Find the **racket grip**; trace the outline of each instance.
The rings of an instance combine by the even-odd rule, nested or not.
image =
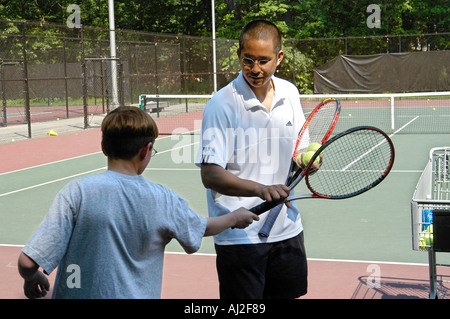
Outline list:
[[[265,212],[277,206],[277,202],[262,202],[262,203],[248,210],[250,211],[257,215],[260,215]]]
[[[283,204],[279,204],[279,205],[271,209],[262,228],[261,228],[259,232],[259,236],[267,238],[268,237],[273,226],[283,206]]]

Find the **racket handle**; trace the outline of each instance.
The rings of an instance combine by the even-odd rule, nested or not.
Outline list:
[[[267,238],[268,237],[273,226],[283,206],[283,204],[279,204],[279,205],[271,209],[263,226],[260,230],[258,234],[259,234],[259,236]]]
[[[249,211],[250,211],[257,215],[260,215],[265,212],[277,206],[277,202],[267,202],[265,201],[260,204],[249,209]]]

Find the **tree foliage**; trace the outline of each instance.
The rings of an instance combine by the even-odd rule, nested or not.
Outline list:
[[[448,32],[450,23],[448,0],[358,0],[354,1],[304,0],[215,0],[215,16],[217,37],[236,39],[243,25],[254,19],[266,19],[276,23],[286,38],[305,38],[338,37],[396,34]],[[115,24],[117,28],[141,31],[199,36],[210,36],[212,31],[211,22],[211,0],[115,0]],[[0,19],[36,21],[65,24],[69,14],[66,8],[71,4],[80,5],[82,25],[108,28],[108,0],[1,0],[0,5]],[[370,3],[377,3],[381,9],[381,28],[369,28],[366,23],[369,14],[366,10]]]
[[[216,37],[220,39],[237,39],[243,26],[250,21],[257,19],[264,19],[274,22],[283,33],[284,41],[285,58],[278,71],[279,76],[293,81],[303,93],[312,93],[313,85],[313,69],[340,54],[373,54],[383,52],[403,52],[409,50],[419,50],[426,46],[431,48],[448,49],[448,36],[438,37],[402,37],[384,37],[388,35],[420,34],[449,32],[450,18],[448,0],[330,0],[214,0],[215,7]],[[53,23],[63,26],[52,28],[40,28],[34,24],[26,26],[26,34],[46,35],[45,41],[38,37],[27,39],[28,57],[39,63],[57,62],[61,57],[56,54],[63,45],[61,41],[56,40],[52,33],[77,31],[64,27],[72,12],[66,10],[74,3],[80,7],[81,25],[109,29],[108,0],[0,0],[0,20],[36,21],[42,23]],[[212,33],[212,0],[114,0],[115,22],[116,29],[205,37],[210,37]],[[190,56],[183,62],[187,72],[208,74],[211,64],[207,62],[210,51],[210,42],[193,41],[182,44],[196,49],[189,51]],[[223,72],[226,77],[238,70],[235,42],[224,41],[223,46],[231,46],[224,56],[218,58],[219,72]],[[20,55],[21,47],[20,37],[7,36],[0,40],[0,52],[11,57]],[[380,27],[370,27],[367,22],[371,15],[369,4],[377,4],[380,9]],[[3,23],[0,28],[3,33],[19,35],[23,32],[19,24]],[[109,36],[107,32],[97,32],[90,27],[92,34],[86,35],[93,41]],[[365,36],[380,36],[366,41]],[[137,33],[128,34],[128,41]],[[158,59],[162,60],[167,56],[160,54]],[[101,54],[95,51],[96,56]],[[355,37],[350,39],[343,37]]]

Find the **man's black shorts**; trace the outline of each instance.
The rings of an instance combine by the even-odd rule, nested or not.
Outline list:
[[[252,299],[297,298],[307,293],[307,263],[304,245],[303,231],[298,236],[281,242],[244,245],[215,245],[217,256],[216,262],[220,285],[220,297],[223,299],[235,298],[236,299]]]

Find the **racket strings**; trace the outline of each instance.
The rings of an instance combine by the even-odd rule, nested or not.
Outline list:
[[[337,111],[337,102],[333,100],[322,105],[315,113],[310,120],[305,134],[302,134],[297,142],[297,146],[294,155],[301,149],[306,149],[310,144],[315,142],[322,143],[322,141],[327,134],[335,118]]]
[[[324,138],[331,126],[333,122],[336,112],[336,102],[327,102],[318,110],[316,115],[312,118],[310,123],[308,127],[309,133],[309,143],[317,142],[321,143],[323,138]]]
[[[323,163],[319,171],[314,174],[307,177],[307,183],[309,187],[314,193],[329,197],[347,197],[356,195],[378,184],[385,177],[387,169],[390,165],[393,154],[393,150],[392,146],[383,135],[376,131],[368,130],[348,134],[336,140],[323,150]]]

